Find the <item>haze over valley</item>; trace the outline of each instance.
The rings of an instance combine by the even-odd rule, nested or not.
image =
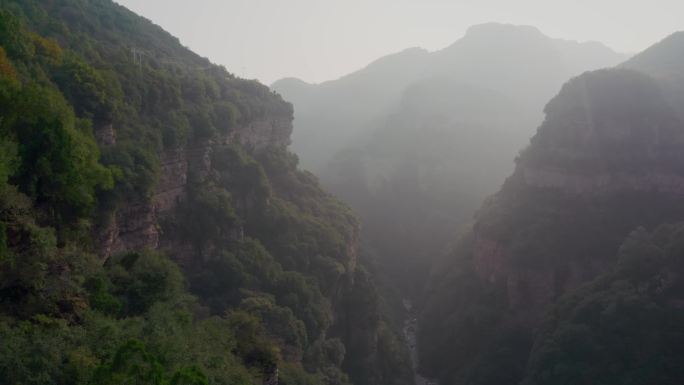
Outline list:
[[[679,385],[684,377],[684,36],[679,2],[664,0],[649,4],[520,1],[410,2],[214,1],[0,0],[0,383],[22,385],[560,385]]]

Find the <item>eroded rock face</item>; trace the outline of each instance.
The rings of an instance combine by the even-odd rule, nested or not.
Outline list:
[[[191,150],[168,150],[163,153],[160,158],[160,177],[156,187],[156,192],[152,199],[154,208],[158,211],[167,211],[173,209],[180,200],[184,197],[186,184],[187,184],[189,164],[188,159],[188,154]]]
[[[108,146],[116,144],[116,133],[112,123],[108,123],[102,125],[94,130],[94,133],[96,141],[100,147]]]
[[[512,262],[510,252],[505,245],[494,239],[487,238],[482,234],[477,234],[474,245],[473,254],[474,267],[477,274],[491,284],[505,287],[509,309],[527,311],[526,318],[536,319],[542,315],[544,309],[555,301],[557,297],[579,286],[585,281],[599,274],[603,267],[599,266],[600,260],[595,264],[588,262],[567,261],[563,264],[554,266],[522,266]]]
[[[554,274],[544,269],[519,268],[510,263],[510,258],[507,248],[496,240],[487,238],[477,233],[474,245],[473,260],[476,273],[482,278],[494,285],[502,285],[506,288],[508,304],[510,309],[527,308],[533,308],[545,305],[553,301],[555,294]]]
[[[505,185],[499,197],[510,211],[495,213],[506,218],[512,227],[529,228],[525,239],[518,229],[504,237],[494,232],[487,226],[481,226],[476,229],[473,257],[474,269],[480,277],[494,284],[504,282],[507,289],[508,302],[510,309],[527,309],[538,316],[560,296],[601,274],[613,264],[620,239],[639,226],[650,228],[661,222],[674,222],[684,219],[684,176],[668,172],[622,173],[573,174],[557,170],[519,167],[507,184],[516,185],[515,189]],[[536,258],[533,262],[519,262],[528,256],[533,247]],[[562,232],[582,234],[568,239],[561,236]],[[520,203],[520,195],[528,195],[524,203]],[[542,246],[526,247],[526,243],[536,243]],[[528,196],[542,196],[538,200]],[[604,204],[612,201],[610,207]]]
[[[483,278],[492,283],[496,282],[504,277],[507,270],[506,259],[507,261],[506,250],[500,243],[495,240],[484,237],[482,234],[476,234],[473,253],[474,255],[474,267],[476,272]]]
[[[113,254],[129,250],[150,249],[158,248],[160,235],[156,214],[152,206],[147,204],[132,204],[118,210],[107,228],[102,232],[100,244],[100,253],[102,257],[107,257]]]
[[[255,120],[247,124],[242,125],[232,132],[228,137],[228,141],[238,140],[245,148],[258,151],[268,147],[287,147],[291,142],[290,138],[293,128],[292,122],[293,118],[290,116],[277,116],[273,117],[267,117]]]
[[[249,123],[238,126],[228,135],[216,140],[188,146],[184,148],[167,150],[160,154],[160,176],[153,195],[147,202],[132,202],[120,208],[100,235],[100,255],[104,258],[116,253],[128,250],[145,249],[157,249],[160,244],[159,216],[176,208],[178,204],[185,196],[190,174],[198,181],[204,180],[211,171],[211,154],[213,146],[218,143],[228,144],[237,141],[252,151],[257,152],[269,147],[285,147],[289,146],[292,129],[292,114],[288,115],[259,118]],[[99,146],[114,145],[116,140],[115,128],[110,124],[96,130]]]

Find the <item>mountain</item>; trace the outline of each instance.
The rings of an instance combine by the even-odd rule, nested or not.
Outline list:
[[[538,384],[577,383],[674,383],[679,374],[681,351],[649,346],[649,359],[637,352],[638,338],[645,338],[646,329],[664,339],[682,330],[670,325],[669,317],[680,318],[678,280],[674,261],[658,261],[646,269],[648,258],[676,258],[672,251],[656,251],[656,245],[676,244],[676,226],[657,229],[660,225],[684,220],[684,156],[684,124],[676,108],[675,88],[664,87],[658,73],[637,72],[637,63],[658,62],[648,56],[673,57],[653,47],[617,68],[588,72],[567,82],[545,108],[546,118],[516,161],[516,169],[497,193],[479,209],[471,229],[461,238],[447,260],[433,271],[420,324],[420,347],[423,370],[447,384],[489,384],[512,383]],[[652,308],[654,313],[641,319],[628,317],[627,313]],[[641,265],[643,276],[631,277]],[[662,285],[647,283],[663,278]],[[600,350],[601,359],[590,359]]]
[[[433,53],[434,57],[430,70],[440,75],[501,92],[506,96],[514,97],[526,106],[538,109],[551,97],[566,80],[585,71],[615,65],[625,57],[596,42],[584,43],[549,38],[533,27],[491,23],[470,27],[464,37],[445,49]]]
[[[312,85],[290,79],[275,83],[272,87],[294,103],[296,116],[293,147],[301,157],[305,167],[312,167],[324,185],[358,212],[363,223],[362,239],[379,269],[404,296],[412,296],[421,291],[431,265],[448,249],[455,233],[468,222],[484,198],[496,191],[512,169],[511,162],[532,134],[544,102],[571,76],[593,68],[616,64],[622,56],[597,43],[580,43],[548,38],[533,27],[494,24],[472,26],[463,38],[448,47],[433,53],[412,49],[378,60],[364,69],[335,81]]]
[[[341,149],[375,119],[382,116],[399,100],[402,90],[425,71],[426,59],[429,55],[426,50],[414,48],[381,58],[361,70],[336,80],[314,85],[295,79],[283,79],[276,82],[270,87],[296,106],[296,130],[293,134],[293,150],[302,159],[302,166],[309,170],[316,172],[326,165],[332,155]]]
[[[257,82],[240,79],[180,45],[177,39],[149,21],[108,0],[21,1],[0,1],[0,340],[0,377],[3,383],[26,384],[321,384],[410,383],[412,374],[396,327],[385,317],[374,279],[359,260],[359,221],[350,209],[321,188],[313,175],[298,168],[297,156],[288,151],[293,117],[292,105]]]
[[[630,68],[642,71],[658,78],[667,77],[674,79],[681,78],[684,74],[684,72],[679,64],[684,60],[684,54],[682,50],[684,47],[684,32],[676,32],[657,43],[640,53],[631,58],[621,65],[621,67]]]
[[[663,89],[668,95],[669,102],[682,119],[684,116],[684,70],[677,64],[683,61],[682,53],[684,49],[684,32],[678,32],[669,36],[653,46],[622,64],[621,67],[635,70],[646,73],[655,78]]]
[[[293,150],[301,157],[303,167],[319,174],[337,151],[344,149],[359,136],[365,135],[395,108],[407,86],[427,78],[441,78],[496,91],[520,101],[523,106],[536,113],[567,79],[586,70],[612,66],[625,59],[624,55],[616,53],[598,43],[576,43],[547,37],[533,27],[506,25],[492,23],[471,27],[463,38],[446,48],[432,53],[415,48],[381,58],[365,68],[336,80],[314,85],[288,79],[276,82],[270,87],[295,105],[295,130],[293,136]]]

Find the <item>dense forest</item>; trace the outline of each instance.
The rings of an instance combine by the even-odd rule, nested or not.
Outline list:
[[[293,107],[258,82],[243,80],[187,50],[176,39],[148,21],[107,0],[21,1],[0,1],[0,327],[0,377],[5,384],[339,384],[410,383],[411,370],[396,327],[385,316],[371,276],[357,259],[358,222],[351,210],[320,188],[315,176],[297,168],[297,157],[288,151]]]

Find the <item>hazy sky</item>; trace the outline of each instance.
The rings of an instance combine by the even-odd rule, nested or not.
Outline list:
[[[364,66],[380,56],[414,46],[435,50],[445,47],[462,36],[469,25],[492,21],[535,26],[549,36],[581,41],[597,40],[621,52],[637,52],[677,30],[684,30],[684,0],[363,0],[116,0],[121,4],[150,19],[178,37],[183,44],[244,78],[256,78],[267,84],[280,78],[294,76],[312,82],[334,79]]]

